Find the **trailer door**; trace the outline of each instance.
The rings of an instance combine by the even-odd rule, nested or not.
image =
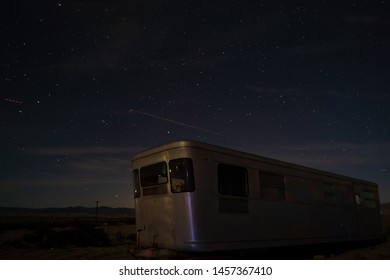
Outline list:
[[[173,226],[173,209],[172,196],[168,188],[168,171],[166,162],[159,162],[157,163],[140,168],[140,172],[141,196],[137,199],[136,210],[136,218],[137,228],[140,232],[140,245],[149,247],[150,246],[166,248],[171,248],[174,242],[174,238],[172,234]]]
[[[196,239],[195,234],[195,219],[194,221],[195,205],[193,202],[193,193],[195,190],[195,185],[193,167],[193,163],[191,158],[178,158],[170,161],[169,164],[170,182],[173,201],[173,218],[175,242],[175,249],[181,250],[181,249],[185,250],[189,249],[188,242],[192,242]]]
[[[359,228],[359,235],[361,239],[370,239],[376,237],[380,237],[382,233],[382,227],[380,213],[380,208],[379,197],[376,185],[360,184],[354,184],[354,192],[355,198],[356,212]]]

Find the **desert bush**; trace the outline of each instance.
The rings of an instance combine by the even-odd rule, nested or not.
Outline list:
[[[127,239],[132,241],[136,241],[137,239],[137,233],[131,233],[127,235]]]
[[[34,244],[39,243],[43,241],[44,235],[41,234],[40,231],[34,231],[34,232],[26,234],[23,235],[22,239],[25,243],[30,244]]]
[[[43,248],[64,248],[73,246],[80,247],[84,247],[105,246],[109,245],[109,239],[103,229],[97,229],[92,226],[82,226],[77,228],[55,229],[48,229],[48,228],[31,231],[18,238],[13,239],[3,242],[8,246],[16,248],[30,248],[34,247]]]
[[[97,246],[105,246],[109,245],[109,239],[105,232],[101,229],[97,229],[91,226],[82,226],[82,227],[57,231],[51,231],[45,236],[43,240],[39,245],[39,247],[44,248],[62,248],[70,246],[84,247]]]

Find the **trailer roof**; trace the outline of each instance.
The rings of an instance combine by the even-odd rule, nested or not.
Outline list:
[[[298,170],[330,176],[337,177],[341,179],[352,180],[355,182],[365,184],[371,184],[376,185],[376,183],[343,175],[308,167],[296,164],[270,158],[233,149],[215,145],[197,141],[193,140],[178,140],[144,150],[140,152],[133,156],[132,161],[133,162],[144,157],[145,157],[165,151],[178,148],[187,147],[195,148],[224,154],[252,160],[259,162],[267,163],[275,165],[282,167],[291,168]]]

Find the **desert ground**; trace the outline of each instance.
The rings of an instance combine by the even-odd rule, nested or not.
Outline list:
[[[142,258],[148,258],[136,249],[136,228],[133,220],[119,219],[110,219],[98,221],[91,219],[79,219],[69,218],[55,221],[34,217],[0,217],[0,259],[5,260],[81,260],[85,259],[92,260],[96,259],[103,260],[122,260]],[[369,245],[341,252],[330,253],[325,255],[317,254],[304,257],[310,259],[319,259],[376,260],[383,259],[390,260],[390,237],[382,243]],[[221,259],[232,258],[236,259],[243,257],[240,255],[224,253],[204,256],[178,255],[174,258],[212,258]],[[279,254],[277,259],[295,259],[294,253],[289,249]],[[390,215],[383,215],[383,222],[384,230],[388,236],[390,232]],[[250,258],[273,259],[275,255],[269,255],[263,252],[257,256],[252,254]],[[162,255],[162,258],[172,258]]]

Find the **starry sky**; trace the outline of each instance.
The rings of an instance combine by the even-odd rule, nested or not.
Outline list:
[[[390,202],[390,22],[387,11],[390,5],[389,1],[189,1],[127,0],[21,1],[15,0],[3,5],[0,20],[1,39],[0,44],[0,206],[35,207],[95,206],[96,199],[103,205],[115,207],[134,207],[130,158],[141,150],[178,139],[192,139],[376,182],[380,185],[381,202]]]

